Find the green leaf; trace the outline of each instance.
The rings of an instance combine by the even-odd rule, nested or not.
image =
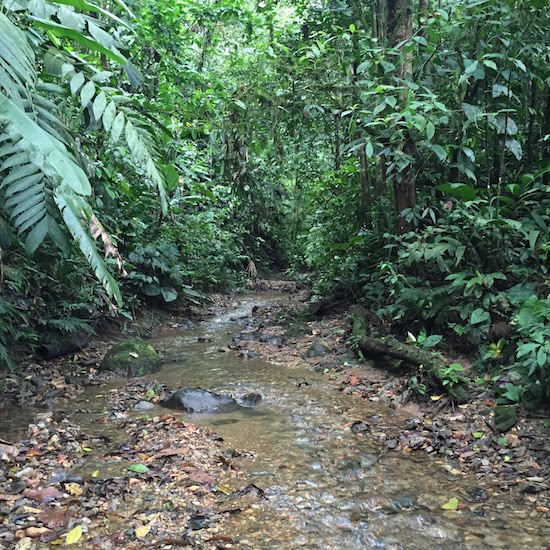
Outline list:
[[[163,287],[161,290],[164,301],[168,303],[176,300],[178,296],[178,294],[176,290],[172,287]]]
[[[459,502],[458,498],[452,497],[454,498],[450,498],[448,502],[442,505],[441,506],[442,509],[447,510],[455,510],[459,507]]]
[[[118,142],[124,128],[125,120],[124,114],[121,112],[119,112],[114,119],[111,130],[111,136],[114,143]]]
[[[484,59],[483,62],[484,65],[496,71],[498,71],[498,68],[495,62],[491,60],[487,59]]]
[[[94,241],[88,231],[85,221],[91,217],[92,211],[90,206],[81,197],[77,195],[65,184],[57,189],[54,195],[54,199],[72,236],[91,266],[97,278],[106,290],[108,295],[111,299],[115,299],[118,304],[122,304],[122,299],[119,288],[114,279],[109,272],[106,264],[98,252]]]
[[[91,50],[104,55],[116,62],[122,65],[126,64],[126,59],[119,54],[104,46],[98,42],[89,38],[78,31],[53,22],[49,20],[35,17],[29,17],[34,20],[36,25],[47,29],[58,36],[69,38],[74,40],[85,46]]]
[[[107,103],[107,99],[105,94],[102,90],[97,96],[94,101],[93,108],[93,114],[96,120],[100,120],[103,113],[106,107]]]
[[[446,183],[435,187],[436,189],[449,194],[455,197],[460,198],[467,201],[474,201],[477,197],[477,190],[466,184],[460,183]]]
[[[91,187],[87,177],[83,171],[71,157],[63,144],[44,130],[5,96],[0,95],[0,121],[3,120],[28,142],[31,150],[39,150],[45,159],[45,163],[41,169],[48,178],[55,182],[64,182],[80,195],[91,195]]]
[[[102,119],[104,128],[108,133],[111,129],[116,115],[116,104],[111,100],[104,110]]]
[[[432,151],[436,154],[440,161],[444,161],[447,157],[447,154],[443,147],[439,145],[432,145],[431,147]]]
[[[74,544],[79,542],[83,534],[83,531],[82,526],[78,525],[72,529],[67,535],[65,541],[67,545],[69,545]]]
[[[490,313],[481,308],[477,308],[472,312],[470,320],[470,325],[475,325],[490,322]]]
[[[80,91],[80,95],[81,105],[82,109],[86,108],[95,95],[96,89],[94,82],[88,81]]]
[[[84,74],[79,72],[80,73],[77,73],[71,78],[70,83],[70,90],[72,95],[76,95],[81,88],[84,84],[85,80]]]
[[[128,470],[137,473],[146,473],[150,470],[147,466],[137,463],[136,464],[132,464],[127,467]]]
[[[374,149],[371,141],[368,141],[365,148],[365,153],[367,157],[368,158],[372,158],[374,154]]]
[[[435,128],[434,124],[430,121],[428,121],[426,125],[426,134],[428,141],[431,141],[435,134]]]

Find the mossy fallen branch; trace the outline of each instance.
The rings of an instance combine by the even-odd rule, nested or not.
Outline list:
[[[422,373],[430,385],[446,391],[451,399],[456,402],[465,402],[468,398],[467,379],[455,371],[452,381],[449,376],[449,366],[443,357],[438,353],[433,352],[401,342],[392,336],[374,337],[367,336],[368,326],[363,308],[356,308],[353,320],[353,338],[364,357],[388,357],[402,361],[418,369],[422,368]]]

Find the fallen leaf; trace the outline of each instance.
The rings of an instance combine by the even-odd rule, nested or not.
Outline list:
[[[64,484],[65,490],[69,493],[74,496],[80,496],[83,494],[83,490],[81,486],[77,483],[73,482],[69,483]]]
[[[145,473],[149,471],[149,469],[147,466],[140,464],[131,464],[126,468],[130,471],[137,473]]]
[[[439,395],[434,395],[430,396],[430,399],[433,401],[437,401],[441,399],[445,396],[445,394],[441,394]]]
[[[448,502],[442,505],[441,506],[442,509],[447,510],[455,510],[459,507],[459,502],[458,498],[454,497],[450,498]]]
[[[189,479],[196,483],[207,485],[211,485],[216,482],[215,478],[203,471],[199,470],[196,470],[189,472]]]
[[[47,488],[35,490],[26,490],[24,493],[27,497],[38,502],[43,503],[48,503],[65,497],[64,493],[60,492],[60,491],[53,487],[47,487]]]
[[[464,458],[462,459],[468,458],[475,455],[476,454],[475,451],[470,451],[472,450],[464,452],[460,455],[460,458]]]
[[[80,541],[81,538],[83,533],[82,528],[80,525],[78,525],[72,529],[68,534],[67,532],[66,540],[66,544],[74,544]]]
[[[93,478],[97,478],[98,477],[100,472],[98,471],[100,470],[95,470],[95,471],[91,473],[91,477]]]
[[[0,493],[0,501],[14,501],[19,499],[22,497],[19,495],[14,495],[4,494]]]
[[[218,487],[218,491],[226,495],[228,495],[232,493],[231,487],[224,485]]]
[[[352,386],[356,386],[359,385],[360,381],[358,377],[356,376],[350,376],[349,380],[349,384]]]
[[[26,512],[33,514],[38,514],[42,513],[42,510],[34,507],[28,506],[23,506],[23,510]]]
[[[148,525],[143,525],[135,529],[135,533],[138,538],[143,538],[147,536],[151,529],[151,524],[146,524]]]
[[[176,455],[183,455],[188,453],[189,451],[189,447],[180,447],[178,448],[170,448],[164,449],[160,451],[155,455],[154,454],[154,458],[158,458]]]
[[[129,355],[134,358],[138,358],[139,356],[139,354],[135,352],[129,352]]]
[[[45,526],[51,529],[57,529],[66,525],[67,519],[65,511],[61,510],[48,510],[41,513],[37,516],[38,520],[42,522]]]

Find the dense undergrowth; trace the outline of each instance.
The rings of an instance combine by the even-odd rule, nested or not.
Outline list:
[[[88,335],[108,315],[132,317],[141,304],[172,308],[202,300],[208,291],[241,289],[248,274],[286,268],[293,274],[308,271],[316,294],[339,293],[371,310],[385,328],[408,340],[461,349],[474,357],[479,385],[493,385],[500,401],[535,407],[550,400],[550,164],[550,48],[544,36],[550,22],[544,0],[379,1],[367,7],[355,2],[300,3],[233,0],[95,5],[90,2],[7,2],[0,19],[0,362],[16,371],[18,357],[38,343]],[[425,392],[419,372],[413,387]]]

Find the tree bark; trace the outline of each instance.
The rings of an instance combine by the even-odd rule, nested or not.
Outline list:
[[[400,70],[400,77],[404,81],[412,78],[412,53],[405,50],[406,42],[412,39],[412,5],[411,0],[388,0],[387,20],[388,28],[388,34],[394,46],[401,44],[400,48],[402,56]],[[414,229],[413,223],[401,215],[403,210],[414,208],[417,200],[413,167],[412,162],[393,176],[393,182],[395,206],[397,211],[397,234],[403,234]],[[413,149],[410,136],[405,134],[402,146],[402,154],[412,157]],[[407,89],[401,93],[401,101],[404,105],[407,100]]]

